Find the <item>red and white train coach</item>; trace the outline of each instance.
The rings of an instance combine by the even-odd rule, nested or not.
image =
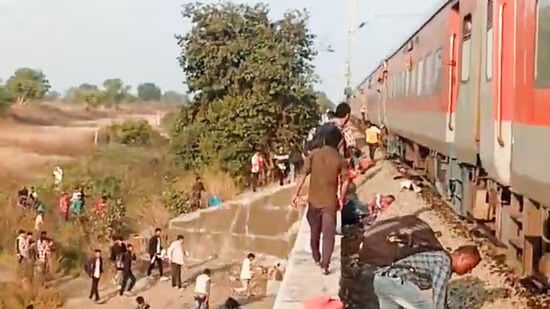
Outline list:
[[[550,0],[455,0],[441,2],[435,12],[357,88],[351,100],[353,112],[359,115],[361,106],[366,105],[368,118],[375,124],[387,126],[388,132],[388,150],[412,162],[416,168],[423,169],[442,195],[448,198],[455,211],[462,216],[476,219],[492,229],[495,235],[517,261],[518,270],[543,280],[550,264],[549,216],[550,196]]]

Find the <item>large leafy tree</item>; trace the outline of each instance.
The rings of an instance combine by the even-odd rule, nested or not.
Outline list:
[[[138,96],[141,100],[148,101],[159,101],[161,98],[161,89],[153,83],[144,83],[139,85],[137,89],[138,95]]]
[[[99,89],[99,87],[95,85],[84,83],[78,87],[69,89],[64,98],[70,102],[77,103],[86,103],[90,107],[97,107],[101,105],[106,101],[106,97],[105,92]]]
[[[193,98],[189,105],[183,107],[174,132],[174,144],[184,163],[190,167],[216,162],[235,176],[241,176],[254,148],[270,150],[279,145],[287,146],[292,143],[299,143],[310,128],[316,124],[319,116],[315,96],[311,86],[315,79],[311,62],[316,53],[312,45],[314,37],[306,27],[308,16],[306,11],[289,11],[281,20],[269,20],[268,7],[264,4],[252,5],[227,3],[204,5],[196,3],[184,6],[183,16],[192,20],[193,27],[188,34],[176,37],[182,50],[179,60],[181,66],[187,77],[187,84]]]
[[[334,105],[333,103],[324,92],[320,91],[316,91],[316,99],[319,110],[322,114],[326,112],[326,110],[330,110],[334,109]]]
[[[15,99],[17,104],[24,104],[30,100],[43,98],[50,88],[49,82],[43,72],[28,68],[20,68],[9,78],[6,84],[7,89]]]
[[[111,78],[113,79],[108,79],[104,81],[103,86],[105,90],[104,92],[105,98],[108,102],[115,105],[120,103],[126,99],[132,86],[125,85],[121,79],[117,78]]]
[[[10,95],[5,86],[0,84],[0,115],[8,109],[12,101],[12,99]]]

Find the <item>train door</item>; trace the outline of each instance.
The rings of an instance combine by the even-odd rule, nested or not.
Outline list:
[[[516,74],[515,70],[516,48],[516,9],[514,0],[494,0],[493,14],[494,26],[493,34],[494,42],[493,70],[495,78],[493,84],[493,101],[492,138],[494,170],[494,174],[490,176],[501,185],[509,187],[511,174],[512,138],[512,116],[516,85],[515,80]],[[506,228],[513,225],[511,216],[503,214],[507,210],[500,204],[496,211],[496,232],[498,237],[506,242],[511,235],[507,235]],[[497,192],[502,188],[495,184]]]
[[[447,80],[446,117],[446,143],[453,143],[455,138],[455,106],[457,94],[457,63],[458,37],[461,23],[460,20],[460,4],[458,1],[452,8],[450,15],[450,26],[448,47]]]

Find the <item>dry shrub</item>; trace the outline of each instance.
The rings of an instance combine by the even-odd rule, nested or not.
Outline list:
[[[239,193],[239,189],[231,177],[226,173],[224,173],[219,170],[211,169],[206,169],[202,174],[202,179],[205,186],[207,192],[211,194],[218,195],[221,199],[225,201],[233,199]]]
[[[156,196],[148,200],[140,202],[141,207],[131,207],[131,211],[130,215],[138,222],[140,230],[150,229],[158,227],[164,230],[168,229],[169,222],[172,217],[168,209],[164,207],[162,202],[159,197]]]
[[[62,304],[62,298],[59,292],[58,292],[53,289],[49,289],[38,284],[33,284],[27,281],[20,281],[20,283],[0,283],[0,309],[24,308],[29,305],[33,305],[35,309],[51,309],[60,307]]]

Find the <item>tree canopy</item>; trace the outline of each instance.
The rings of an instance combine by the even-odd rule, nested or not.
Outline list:
[[[162,93],[160,88],[153,83],[143,83],[138,86],[137,90],[138,96],[141,100],[148,101],[157,101],[161,99],[161,95]]]
[[[7,91],[15,98],[17,104],[23,104],[31,100],[43,98],[50,88],[49,82],[43,72],[41,71],[28,68],[20,68],[9,78],[6,84]]]
[[[315,79],[311,62],[316,54],[313,48],[313,36],[307,27],[308,14],[304,11],[288,11],[281,20],[270,20],[268,16],[268,6],[264,4],[255,5],[224,3],[204,5],[192,2],[184,7],[183,16],[192,20],[191,32],[176,37],[182,50],[179,59],[180,65],[185,73],[189,90],[194,96],[189,105],[182,108],[174,133],[174,144],[183,163],[188,167],[199,167],[205,164],[217,163],[234,176],[243,176],[243,167],[248,163],[254,148],[268,151],[279,145],[288,146],[292,143],[300,143],[310,128],[316,124],[319,118],[318,108],[312,86]]]
[[[5,86],[0,84],[0,115],[9,108],[9,107],[11,103],[12,99],[10,95]]]
[[[103,86],[105,90],[105,100],[115,105],[120,103],[126,99],[132,86],[125,85],[121,79],[117,78],[109,79],[104,81]]]
[[[333,110],[335,107],[334,103],[327,97],[326,93],[325,93],[321,91],[317,91],[316,94],[316,98],[317,104],[321,113],[325,113],[327,109]]]

